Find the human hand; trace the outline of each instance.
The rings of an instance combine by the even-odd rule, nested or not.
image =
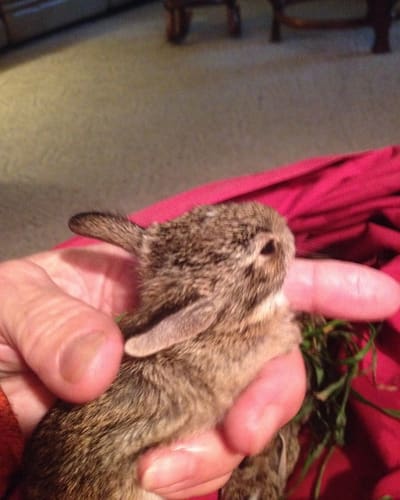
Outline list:
[[[57,397],[77,403],[89,401],[105,391],[117,374],[123,350],[123,339],[113,317],[134,306],[135,297],[135,272],[133,258],[121,250],[108,244],[100,244],[81,249],[69,249],[46,252],[22,259],[0,264],[0,383],[11,404],[24,434],[28,436]]]
[[[193,439],[163,448],[152,450],[144,456],[140,465],[143,485],[162,496],[173,499],[187,498],[218,490],[229,478],[232,471],[245,456],[260,452],[282,426],[286,424],[298,411],[302,403],[305,391],[305,374],[301,350],[297,349],[287,355],[271,360],[241,395],[228,413],[221,426]],[[336,318],[358,321],[371,321],[383,319],[395,313],[400,306],[400,285],[385,274],[360,265],[330,260],[311,260],[297,259],[290,270],[285,283],[285,293],[293,309],[300,311],[313,312]]]
[[[135,269],[131,257],[121,250],[106,244],[98,244],[90,247],[49,252],[0,265],[0,382],[16,414],[23,431],[28,435],[53,402],[55,396],[75,402],[84,402],[101,394],[117,374],[123,347],[122,338],[111,316],[134,306]],[[270,361],[255,380],[239,398],[220,428],[207,432],[193,440],[149,452],[141,461],[140,470],[145,486],[155,488],[154,480],[166,482],[169,486],[158,492],[171,498],[183,498],[214,490],[223,484],[244,455],[259,451],[279,428],[297,412],[304,394],[305,380],[301,354],[296,351],[284,357]],[[379,319],[396,311],[400,303],[400,287],[391,279],[367,268],[330,261],[298,261],[293,265],[286,282],[286,292],[293,307],[353,319]]]

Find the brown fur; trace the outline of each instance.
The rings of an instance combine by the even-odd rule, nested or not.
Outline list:
[[[292,421],[282,428],[279,433],[265,449],[262,453],[254,456],[245,458],[242,462],[239,467],[235,469],[229,481],[221,491],[219,496],[219,500],[280,500],[285,498],[285,491],[288,479],[293,471],[299,456],[300,450],[298,435],[300,428],[300,424]]]
[[[122,319],[121,328],[126,338],[126,351],[140,357],[125,356],[118,377],[109,389],[96,400],[84,405],[73,405],[59,401],[39,425],[27,446],[24,458],[24,499],[103,499],[146,500],[154,497],[142,490],[136,476],[136,461],[147,449],[189,436],[215,425],[268,359],[287,352],[299,342],[299,329],[286,305],[277,299],[294,249],[293,238],[283,218],[270,208],[256,203],[244,203],[200,207],[170,222],[152,225],[145,230],[121,217],[108,214],[79,214],[70,223],[75,232],[114,243],[133,252],[139,263],[140,285],[140,306]]]

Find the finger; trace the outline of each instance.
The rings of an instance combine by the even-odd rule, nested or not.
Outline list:
[[[43,252],[29,257],[29,261],[34,263],[43,268],[52,280],[66,293],[82,300],[103,312],[117,314],[122,313],[136,305],[137,275],[135,261],[132,255],[114,245],[99,243],[83,248],[69,248],[53,251]]]
[[[260,452],[282,426],[292,419],[299,410],[305,395],[306,385],[305,369],[303,359],[299,349],[296,349],[286,355],[275,358],[268,362],[256,378],[238,398],[224,420],[224,435],[229,447],[244,455],[251,455]]]
[[[392,278],[384,273],[362,265],[331,260],[318,260],[296,259],[290,269],[285,284],[285,292],[292,306],[296,310],[320,313],[330,317],[339,317],[351,320],[365,320],[372,321],[386,318],[394,314],[400,308],[400,285]]]
[[[53,283],[42,269],[29,262],[15,261],[0,265],[0,330],[10,345],[15,346],[15,350],[20,353],[25,363],[29,366],[48,389],[61,398],[76,402],[82,402],[92,399],[102,393],[116,376],[122,354],[122,339],[118,328],[111,318],[84,303],[65,294]]]
[[[38,381],[34,374],[30,372],[23,377],[19,375],[4,377],[1,381],[1,387],[5,394],[18,420],[19,426],[24,436],[29,437],[34,429],[49,409],[54,403],[54,395],[49,392],[40,381]]]
[[[149,451],[140,459],[138,471],[142,486],[147,490],[156,492],[162,496],[167,496],[173,498],[182,498],[170,496],[190,490],[192,495],[197,495],[215,490],[205,488],[206,484],[214,483],[219,486],[224,482],[231,472],[242,460],[243,456],[231,450],[226,444],[221,433],[217,430],[210,430],[192,439],[175,443],[169,447],[165,447]]]
[[[181,489],[177,490],[175,487],[163,489],[155,492],[163,498],[167,498],[170,500],[188,499],[194,497],[196,497],[208,494],[211,492],[216,492],[226,484],[230,477],[232,473],[229,473],[222,476],[200,484],[195,486]]]
[[[287,355],[269,361],[259,375],[241,395],[224,420],[222,429],[206,432],[195,438],[166,447],[153,450],[144,455],[139,464],[139,475],[145,488],[152,491],[174,493],[194,488],[227,475],[237,466],[245,455],[259,452],[284,424],[294,416],[300,407],[305,391],[305,374],[303,360],[298,349]]]

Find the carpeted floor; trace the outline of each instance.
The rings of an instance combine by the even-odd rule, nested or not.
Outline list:
[[[226,36],[225,14],[223,8],[207,8],[194,12],[192,32],[183,46],[171,46],[164,39],[164,12],[160,3],[149,3],[51,35],[0,55],[0,259],[10,258],[47,248],[68,237],[67,220],[73,212],[90,209],[111,209],[130,212],[162,198],[211,180],[263,170],[310,156],[369,149],[399,142],[400,118],[400,22],[392,26],[392,54],[376,56],[369,53],[372,36],[371,29],[301,32],[284,29],[284,42],[278,45],[267,42],[271,12],[265,0],[242,0],[243,36],[239,41]],[[353,11],[362,11],[364,1],[331,0],[333,6],[350,4]]]

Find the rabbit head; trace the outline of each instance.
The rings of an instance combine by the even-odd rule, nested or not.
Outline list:
[[[200,206],[171,221],[151,224],[146,230],[123,216],[94,212],[78,214],[70,219],[70,227],[75,233],[100,239],[119,246],[136,256],[139,270],[141,307],[150,308],[154,317],[151,327],[146,330],[145,335],[135,335],[126,342],[126,352],[135,356],[144,356],[198,334],[218,322],[236,323],[245,321],[268,300],[272,300],[280,291],[290,262],[294,254],[294,239],[283,217],[270,207],[254,202]]]

